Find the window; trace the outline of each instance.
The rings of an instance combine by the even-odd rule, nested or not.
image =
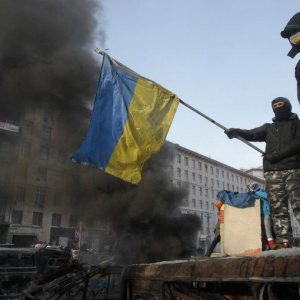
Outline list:
[[[9,158],[11,151],[11,144],[5,141],[2,141],[0,144],[0,158],[7,159]]]
[[[177,181],[177,187],[180,188],[181,188],[181,181]]]
[[[52,216],[52,226],[55,226],[60,227],[61,225],[61,214],[53,213]]]
[[[202,191],[202,187],[199,187],[199,193],[201,197],[203,193]]]
[[[181,169],[179,168],[177,168],[177,177],[180,178],[181,178]]]
[[[38,167],[37,172],[37,180],[40,181],[40,180],[42,181],[46,181],[47,179],[47,169],[43,167]]]
[[[49,154],[49,148],[45,146],[40,146],[40,158],[43,160],[48,160]]]
[[[22,224],[23,212],[24,211],[18,210],[12,210],[11,219],[11,223],[14,224]]]
[[[30,153],[30,143],[28,142],[22,142],[20,145],[20,155],[23,157],[28,157]]]
[[[207,164],[204,165],[205,169],[205,172],[208,173],[208,168]]]
[[[205,192],[205,197],[208,197],[208,189],[206,187]]]
[[[31,135],[33,131],[33,125],[34,125],[32,121],[28,120],[24,120],[23,123],[23,132],[28,135]]]
[[[201,162],[198,162],[198,169],[201,170],[202,170],[202,166]]]
[[[238,176],[236,174],[236,182],[238,182]]]
[[[230,187],[228,183],[227,186],[227,190],[230,190]]]
[[[179,154],[177,154],[177,163],[181,163],[181,155]]]
[[[209,204],[210,203],[206,202],[206,210],[209,210]]]
[[[53,117],[53,111],[49,109],[45,109],[44,111],[44,115],[43,118],[44,122],[49,123],[51,123],[53,120],[54,115]]]
[[[192,167],[195,168],[195,161],[196,160],[192,159]]]
[[[196,193],[196,188],[194,184],[192,187],[192,194],[195,195]]]
[[[219,189],[220,185],[219,180],[217,180],[217,186]]]
[[[210,170],[211,174],[214,174],[214,170],[212,166],[210,166]]]
[[[214,180],[215,179],[211,178],[211,185],[214,186]]]
[[[232,181],[234,181],[234,175],[232,173],[231,176]]]
[[[42,226],[43,217],[43,213],[39,212],[33,212],[32,226],[33,225]]]
[[[185,166],[188,166],[188,157],[186,157],[184,158],[185,164]]]
[[[24,202],[25,198],[25,194],[26,192],[25,188],[26,187],[20,186],[18,188],[17,186],[15,198],[16,202]]]
[[[201,200],[199,200],[199,205],[201,210],[203,207],[203,201]]]
[[[73,215],[70,215],[69,223],[70,227],[77,227],[79,222],[78,219],[78,217]]]
[[[219,169],[217,167],[216,172],[217,177],[219,177]]]
[[[192,199],[192,202],[193,208],[196,208],[196,199]]]
[[[48,139],[46,140],[50,140],[51,138],[52,132],[52,128],[51,128],[47,126],[43,126],[43,129],[42,134],[43,138]]]
[[[197,176],[199,177],[199,183],[202,183],[202,175]]]
[[[207,186],[208,182],[208,177],[205,177],[205,183]]]
[[[222,182],[223,189],[225,189],[225,184],[226,183]]]
[[[38,188],[37,187],[36,194],[35,198],[36,204],[39,208],[43,208],[44,206],[45,198],[46,194],[44,189]]]
[[[61,193],[57,192],[54,194],[53,203],[53,205],[56,206],[58,206],[60,202],[60,197]]]
[[[214,203],[211,203],[212,209],[213,212],[215,209]]]
[[[227,171],[226,176],[227,174],[227,178],[229,181],[229,173]]]
[[[188,182],[188,172],[189,171],[185,170],[185,178]]]
[[[196,178],[195,180],[195,173],[192,173],[192,179],[195,183]]]
[[[236,190],[234,189],[234,185],[232,185],[232,191]]]
[[[223,179],[224,177],[224,170],[221,170],[221,173]]]

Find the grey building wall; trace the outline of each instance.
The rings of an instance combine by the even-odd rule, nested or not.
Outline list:
[[[206,243],[206,248],[214,236],[214,229],[217,223],[217,211],[214,205],[217,193],[222,190],[228,190],[236,192],[247,192],[247,185],[252,181],[260,183],[264,188],[264,180],[261,179],[236,169],[176,144],[176,155],[171,168],[171,178],[174,184],[182,188],[187,187],[188,193],[185,203],[181,208],[182,213],[197,214],[201,219],[201,228],[199,232],[199,243]]]
[[[81,187],[87,191],[94,188],[95,169],[87,168],[80,168],[69,160],[70,153],[79,145],[73,143],[72,136],[64,132],[63,117],[54,110],[47,108],[27,110],[16,123],[19,129],[16,133],[1,129],[0,154],[0,161],[1,165],[0,172],[0,223],[10,225],[5,238],[7,242],[11,242],[25,246],[40,240],[53,243],[66,243],[70,240],[78,240],[79,230],[79,221],[83,224],[82,242],[95,247],[98,242],[92,232],[106,229],[104,227],[85,221],[85,216],[71,207],[81,195]],[[88,117],[82,119],[82,123],[88,122]],[[78,130],[76,134],[78,140]]]

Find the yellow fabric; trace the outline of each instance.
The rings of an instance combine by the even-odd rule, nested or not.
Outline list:
[[[164,142],[169,129],[177,109],[179,102],[178,97],[169,91],[151,81],[144,79],[139,79],[137,83],[133,97],[129,107],[128,118],[124,131],[113,153],[105,170],[105,172],[118,177],[126,181],[136,184],[141,180],[141,174],[144,163],[151,155],[158,151]]]

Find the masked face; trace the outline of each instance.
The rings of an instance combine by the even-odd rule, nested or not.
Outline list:
[[[276,120],[288,120],[291,115],[291,105],[288,99],[276,99],[272,101],[272,106],[274,114],[275,114]]]

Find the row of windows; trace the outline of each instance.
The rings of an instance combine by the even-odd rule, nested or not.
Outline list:
[[[22,224],[23,220],[23,211],[21,210],[12,210],[11,221],[12,224]],[[32,219],[32,225],[42,226],[43,222],[43,213],[41,212],[33,212]],[[61,214],[53,213],[52,216],[52,221],[51,225],[54,226],[60,227],[61,225],[62,220],[62,216]],[[78,217],[71,215],[69,219],[69,226],[72,227],[76,227],[78,224]]]
[[[216,186],[212,185],[214,184],[213,182],[210,189],[211,191],[211,195],[213,198],[218,191],[227,189],[235,192],[247,192],[247,189],[241,187],[228,184],[229,183],[225,184],[224,182],[221,183],[217,181],[217,185]],[[205,187],[204,189],[202,186],[191,185],[191,193],[192,195],[196,195],[198,190],[199,195],[202,196],[208,197],[209,195],[209,188]],[[181,181],[177,181],[177,187],[180,188],[182,187],[182,183]],[[213,189],[213,186],[216,190],[217,188],[217,192]]]
[[[200,209],[211,210],[211,211],[215,211],[215,208],[214,203],[210,203],[207,201],[203,202],[203,200],[197,200],[193,198],[191,201],[192,205],[190,206],[193,208],[197,208],[197,204]],[[187,199],[184,201],[184,205],[187,207],[189,207],[189,203]]]
[[[33,134],[34,122],[30,120],[24,120],[22,124],[21,131],[21,133],[27,135],[31,135]],[[52,136],[53,129],[51,127],[43,125],[41,129],[41,137],[45,139],[46,140],[51,140]]]
[[[36,187],[33,193],[33,199],[36,206],[36,207],[40,208],[44,208],[46,197],[46,188]],[[14,202],[17,203],[21,203],[25,201],[26,194],[26,190],[24,186],[21,186],[17,187],[15,194]],[[61,194],[58,192],[57,191],[54,195],[53,204],[55,206],[59,205]]]
[[[26,158],[29,156],[31,148],[31,144],[27,141],[23,141],[19,146],[19,152],[20,156]],[[43,161],[48,161],[49,159],[50,153],[50,149],[48,146],[44,145],[40,145],[38,156],[37,158],[38,158]],[[62,151],[58,151],[57,153],[57,157],[54,157],[60,162],[62,162],[64,159],[65,161],[65,156],[63,152]],[[9,152],[8,149],[7,152]]]
[[[184,170],[184,179],[188,182],[190,178],[193,182],[199,181],[197,182],[201,183],[204,181],[205,184],[208,184],[209,179],[207,178],[209,177],[205,176],[203,178],[202,174],[198,174],[198,176],[197,177],[195,172],[193,172],[189,174],[188,170]],[[182,172],[181,168],[177,168],[177,178],[181,179],[182,177]],[[210,179],[212,185],[214,185],[215,180],[218,187],[220,187],[220,181],[213,178]],[[246,177],[244,181],[246,185],[249,180],[246,179]],[[238,180],[237,183],[239,183],[240,182]],[[242,184],[242,180],[240,183],[241,184]],[[191,175],[191,179],[190,177]],[[234,181],[233,179],[232,181]]]
[[[205,162],[204,165],[204,169],[205,173],[208,173],[210,168],[210,174],[214,175],[216,172],[216,177],[222,177],[224,180],[225,176],[225,172],[223,169],[215,168],[212,166],[208,166]],[[190,159],[187,157],[185,155],[184,160],[184,164],[185,166],[189,166],[189,160],[192,161],[191,162],[190,166],[195,169],[196,169],[196,165],[198,165],[198,170],[202,171],[202,162],[198,161],[197,164],[195,159]],[[227,171],[226,172],[226,177],[229,181],[230,179],[230,174],[231,176],[231,180],[234,181],[234,180],[238,183],[243,183],[243,179],[242,177],[237,175],[231,174]],[[182,156],[179,154],[177,154],[177,163],[181,164],[181,160]],[[247,184],[247,180],[248,179],[244,178],[244,183]],[[180,168],[177,168],[177,176],[178,174],[178,170],[180,170]],[[191,173],[194,174],[196,173]]]

